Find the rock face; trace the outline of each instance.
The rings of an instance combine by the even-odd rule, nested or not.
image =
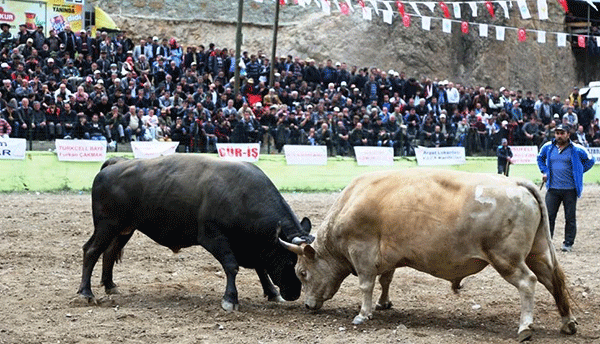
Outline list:
[[[323,61],[328,58],[360,67],[376,66],[384,70],[405,71],[408,76],[447,79],[466,85],[528,90],[566,96],[574,85],[584,85],[578,78],[578,65],[568,42],[566,47],[557,47],[556,35],[548,33],[545,44],[538,44],[536,33],[528,32],[526,42],[518,42],[516,30],[507,29],[504,42],[496,40],[494,25],[552,32],[564,32],[564,13],[558,2],[548,1],[550,21],[522,20],[516,6],[510,10],[510,19],[505,19],[501,7],[496,8],[496,19],[491,19],[484,6],[479,2],[479,17],[472,18],[469,6],[462,6],[463,20],[490,24],[488,37],[479,37],[479,27],[471,24],[468,35],[462,33],[458,22],[452,23],[452,34],[443,33],[440,19],[432,19],[430,31],[422,30],[420,17],[412,17],[410,28],[406,28],[399,17],[395,17],[392,25],[384,23],[381,16],[373,16],[373,21],[365,21],[358,10],[348,16],[341,14],[333,5],[331,17],[324,15],[314,2],[306,8],[290,4],[281,8],[277,55],[291,55]],[[94,3],[108,12],[120,28],[127,31],[130,37],[137,39],[150,36],[175,37],[183,46],[213,43],[220,47],[234,48],[238,1],[186,1],[126,0],[119,2],[101,0]],[[270,56],[275,5],[271,0],[260,3],[247,0],[244,6],[243,49],[253,53],[260,49]],[[527,0],[532,17],[537,18],[536,0]],[[442,18],[442,13],[437,7],[432,17]],[[431,13],[425,6],[419,5],[424,16]]]

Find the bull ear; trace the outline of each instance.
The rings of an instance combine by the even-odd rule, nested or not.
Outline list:
[[[316,252],[313,247],[309,244],[302,244],[301,247],[303,251],[303,255],[311,260],[315,258]]]
[[[309,219],[306,217],[304,217],[301,222],[300,224],[303,230],[306,234],[310,233],[312,226],[310,219]]]

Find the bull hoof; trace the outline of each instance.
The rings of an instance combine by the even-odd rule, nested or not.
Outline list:
[[[93,295],[87,295],[79,294],[76,298],[71,301],[72,306],[86,306],[93,305],[97,306],[98,305],[98,301],[96,299]]]
[[[279,295],[274,295],[276,296],[272,296],[268,297],[268,301],[270,302],[274,302],[281,303],[286,301]]]
[[[533,334],[533,330],[529,329],[528,329],[521,331],[518,335],[518,341],[521,342],[527,341],[531,340]]]
[[[234,304],[228,301],[224,300],[222,300],[222,304],[221,305],[222,309],[226,311],[228,313],[230,313],[239,309],[239,304]]]
[[[379,310],[386,310],[391,309],[393,305],[391,301],[389,301],[382,304],[378,303],[376,305],[376,309]]]
[[[119,289],[115,286],[115,287],[105,289],[105,293],[108,295],[113,295],[120,294],[120,293]]]
[[[372,317],[370,316],[366,316],[366,317],[360,314],[354,318],[352,323],[355,325],[359,325],[363,324]]]
[[[574,320],[572,320],[562,326],[560,332],[567,335],[574,335],[577,331],[576,324],[578,323]]]

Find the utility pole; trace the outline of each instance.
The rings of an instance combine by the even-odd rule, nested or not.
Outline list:
[[[279,16],[280,6],[280,0],[275,0],[276,5],[275,14],[275,18],[273,28],[273,40],[272,45],[271,62],[269,78],[269,87],[272,87],[274,83],[274,68],[276,60],[277,39],[278,27]]]
[[[240,0],[238,2],[238,16],[237,21],[236,44],[235,63],[236,65],[234,71],[235,71],[234,76],[235,80],[234,85],[234,94],[237,95],[240,90],[240,72],[239,65],[241,54],[241,46],[243,37],[242,32],[243,9],[244,1]]]

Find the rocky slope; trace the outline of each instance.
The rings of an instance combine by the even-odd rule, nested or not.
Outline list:
[[[277,55],[291,54],[303,58],[310,57],[320,61],[330,57],[335,61],[345,61],[350,65],[379,67],[383,69],[404,70],[409,76],[445,79],[470,85],[489,85],[496,88],[504,87],[566,95],[573,85],[582,84],[577,78],[577,65],[570,47],[557,47],[555,35],[547,34],[547,44],[538,44],[534,33],[528,32],[527,42],[518,42],[516,31],[507,29],[505,41],[496,41],[494,28],[490,28],[488,38],[480,38],[477,27],[471,25],[469,34],[462,34],[459,23],[452,23],[452,34],[442,33],[441,20],[432,20],[431,31],[422,30],[420,18],[413,17],[410,28],[404,27],[400,18],[395,17],[392,25],[384,23],[380,15],[367,22],[358,11],[346,17],[333,8],[331,16],[326,16],[314,4],[304,9],[300,6],[288,5],[282,7]],[[178,38],[182,45],[215,43],[219,47],[234,47],[238,1],[185,1],[125,0],[118,4],[112,1],[100,0],[95,3],[107,11],[122,29],[126,30],[131,37],[138,38],[153,35]],[[269,0],[259,3],[247,0],[244,7],[243,49],[254,52],[260,49],[270,55],[275,4]],[[463,19],[472,22],[486,22],[492,25],[558,32],[564,31],[564,13],[557,2],[548,1],[551,21],[521,20],[516,6],[510,10],[510,19],[505,19],[500,8],[496,9],[496,19],[491,20],[480,4],[478,18],[466,17],[470,12],[469,6],[463,6]],[[532,16],[537,19],[537,8],[534,0],[527,0]],[[435,17],[442,17],[442,12],[436,7]],[[421,12],[428,15],[429,10],[423,6]]]

